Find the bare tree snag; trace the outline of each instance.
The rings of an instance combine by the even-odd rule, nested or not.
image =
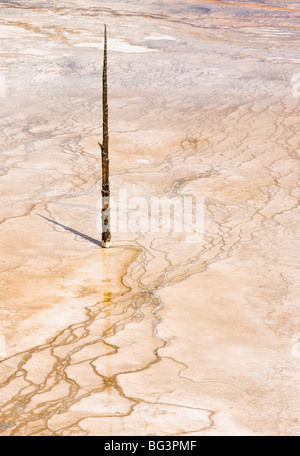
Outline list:
[[[109,172],[109,141],[108,118],[108,96],[107,73],[107,28],[105,24],[104,43],[103,77],[103,143],[99,145],[101,149],[102,157],[102,248],[107,248],[111,247],[110,217],[110,195]]]

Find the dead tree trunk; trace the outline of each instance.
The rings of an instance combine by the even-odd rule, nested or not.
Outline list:
[[[107,74],[107,29],[105,24],[104,45],[103,76],[103,143],[99,144],[102,154],[102,248],[109,248],[111,245],[110,218],[110,195],[109,172],[109,141],[108,118],[108,97]]]

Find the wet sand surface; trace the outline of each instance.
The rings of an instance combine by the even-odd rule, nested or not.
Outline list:
[[[300,71],[299,38],[300,3],[295,1],[236,2],[204,1],[31,1],[1,2],[1,63],[0,132],[1,138],[0,171],[0,287],[0,435],[114,435],[298,435],[300,340],[299,313],[299,240],[297,236],[299,187],[299,98],[292,97],[292,76]],[[119,189],[127,189],[129,196],[196,196],[205,197],[205,234],[202,243],[188,244],[184,234],[150,233],[115,233],[112,249],[103,251],[100,246],[96,220],[99,215],[101,162],[97,143],[101,138],[101,77],[104,22],[109,29],[110,148],[112,195],[117,195]]]

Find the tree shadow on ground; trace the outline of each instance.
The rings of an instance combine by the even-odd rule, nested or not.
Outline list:
[[[38,214],[36,214],[40,217],[48,221],[53,224],[62,228],[65,230],[70,232],[98,246],[102,247],[102,242],[89,236],[74,229],[64,225],[60,223],[46,217],[42,215]]]

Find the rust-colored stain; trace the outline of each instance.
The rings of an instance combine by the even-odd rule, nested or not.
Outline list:
[[[111,310],[111,300],[112,296],[111,289],[111,250],[106,250],[103,259],[103,275],[105,279],[104,282],[104,287],[103,300],[105,308],[104,315],[105,313],[105,327],[104,334],[108,334],[112,327]],[[111,345],[105,345],[107,353],[106,358],[106,392],[108,396],[108,403],[110,404],[112,401],[112,388],[111,384],[112,370]],[[109,433],[112,437],[113,433],[113,424],[111,419],[109,419]]]

